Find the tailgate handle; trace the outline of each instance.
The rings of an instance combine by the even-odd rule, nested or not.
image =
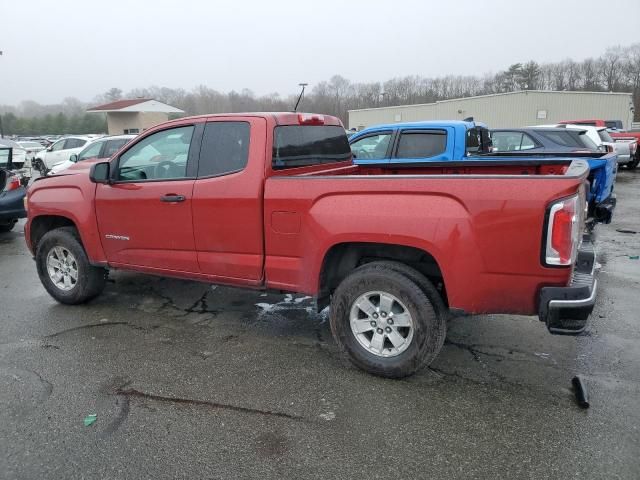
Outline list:
[[[169,194],[167,194],[161,197],[161,201],[164,202],[173,203],[182,202],[186,200],[186,197],[183,195]]]

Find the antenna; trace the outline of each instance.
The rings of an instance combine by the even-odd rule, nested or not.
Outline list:
[[[296,112],[299,105],[304,96],[305,88],[308,84],[309,83],[299,83],[298,85],[302,88],[301,92],[298,98],[294,108],[294,112]]]

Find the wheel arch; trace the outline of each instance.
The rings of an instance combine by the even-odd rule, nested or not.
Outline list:
[[[35,255],[39,243],[43,236],[48,232],[55,229],[63,227],[72,227],[79,231],[75,222],[71,218],[60,215],[40,215],[35,217],[30,221],[29,236],[29,240],[32,251]]]
[[[328,305],[331,294],[344,278],[352,271],[359,266],[376,261],[385,260],[400,262],[420,272],[431,281],[440,294],[444,303],[448,306],[448,302],[444,275],[439,263],[433,254],[423,249],[412,246],[397,244],[358,242],[341,242],[333,245],[326,251],[322,261],[318,280],[317,299],[318,308],[321,309]]]

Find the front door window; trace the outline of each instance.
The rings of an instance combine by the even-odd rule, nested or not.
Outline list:
[[[165,179],[180,179],[186,177],[188,155],[194,128],[193,126],[186,126],[157,132],[143,139],[120,156],[116,177],[118,181],[138,181]]]

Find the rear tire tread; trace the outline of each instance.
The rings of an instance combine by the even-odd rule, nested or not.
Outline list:
[[[388,378],[401,378],[411,375],[432,362],[444,344],[446,333],[446,308],[436,289],[422,274],[407,266],[400,267],[394,262],[381,261],[369,263],[356,269],[342,281],[332,296],[330,322],[331,330],[341,352],[355,366],[371,374]],[[414,322],[414,338],[408,349],[399,355],[391,357],[381,357],[372,354],[359,345],[350,328],[349,317],[352,302],[360,295],[370,289],[379,289],[391,293],[402,300],[411,311]]]

